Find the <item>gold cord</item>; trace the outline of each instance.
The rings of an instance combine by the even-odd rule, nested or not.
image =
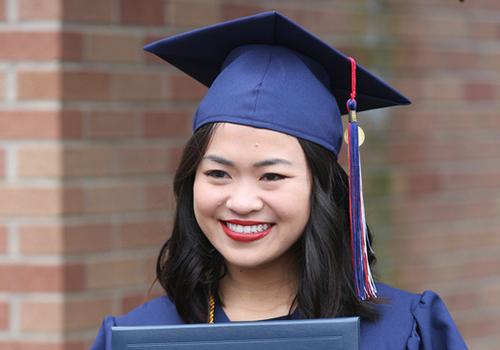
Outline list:
[[[211,293],[209,296],[209,306],[208,323],[210,323],[210,324],[215,322],[215,299],[213,295]]]

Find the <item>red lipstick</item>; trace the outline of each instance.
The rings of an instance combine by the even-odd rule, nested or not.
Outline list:
[[[236,241],[245,242],[250,242],[258,240],[266,236],[271,230],[273,226],[272,225],[266,230],[262,232],[254,233],[240,233],[232,231],[224,222],[220,221],[223,231],[232,239]],[[255,225],[264,224],[263,222],[245,221],[233,220],[227,221],[227,222],[240,225]]]

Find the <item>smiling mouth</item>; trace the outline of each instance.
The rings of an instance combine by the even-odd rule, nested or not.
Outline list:
[[[220,221],[223,230],[231,239],[242,242],[249,242],[258,240],[266,236],[271,230],[274,224],[264,223],[253,223],[249,225],[242,225],[238,223],[224,221]]]

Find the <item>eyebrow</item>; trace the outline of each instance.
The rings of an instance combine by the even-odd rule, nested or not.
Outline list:
[[[291,162],[285,159],[279,158],[271,158],[273,159],[269,159],[263,160],[253,164],[253,167],[257,168],[281,164],[289,165],[293,165]],[[203,159],[207,159],[218,163],[227,166],[234,167],[234,162],[231,161],[220,156],[214,155],[208,155],[203,157]]]

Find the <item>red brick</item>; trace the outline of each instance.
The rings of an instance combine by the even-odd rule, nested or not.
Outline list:
[[[141,184],[130,182],[132,183],[119,183],[111,185],[95,186],[86,190],[85,197],[85,212],[90,213],[134,211],[140,211],[144,209],[144,192],[143,187]]]
[[[64,343],[63,344],[63,350],[88,350],[91,346],[93,344],[94,338],[93,336],[92,339],[92,343],[90,343],[87,341],[68,341]],[[50,350],[54,350],[53,348]]]
[[[60,99],[62,92],[62,83],[60,75],[58,71],[52,70],[42,71],[24,70],[17,73],[17,95],[20,100],[35,100]]]
[[[61,19],[66,22],[110,23],[112,19],[112,0],[88,0],[83,2],[79,0],[18,0],[18,15],[21,20],[57,20]]]
[[[0,254],[3,254],[7,252],[8,246],[8,241],[7,230],[5,226],[0,226]]]
[[[63,172],[64,176],[100,176],[113,175],[115,166],[114,163],[114,150],[110,147],[96,147],[84,146],[82,147],[68,148],[63,151]]]
[[[179,137],[191,135],[192,123],[191,116],[186,113],[180,112],[146,112],[144,115],[144,134],[148,137]]]
[[[48,302],[33,300],[23,301],[20,306],[20,326],[22,331],[27,332],[44,332],[73,331],[93,327],[101,321],[104,315],[112,313],[112,304],[110,299],[98,299],[96,300],[91,299],[87,300],[68,300],[64,302],[54,301],[56,302]]]
[[[498,39],[499,31],[498,24],[494,21],[485,21],[477,20],[469,24],[469,36],[474,39],[479,40],[494,40]]]
[[[9,305],[8,303],[4,301],[0,301],[0,330],[7,330],[9,327],[10,322],[9,309]]]
[[[499,230],[492,229],[486,230],[481,228],[473,229],[469,229],[465,232],[458,231],[457,229],[451,229],[445,230],[440,227],[433,228],[431,227],[418,233],[401,235],[395,240],[393,244],[395,248],[392,255],[399,258],[411,256],[429,256],[443,254],[447,252],[458,252],[462,251],[468,253],[481,251],[500,244],[500,237]]]
[[[435,261],[424,264],[412,262],[414,263],[398,267],[398,281],[403,284],[406,288],[412,289],[419,285],[428,286],[439,283],[441,285],[459,280],[465,281],[470,280],[475,280],[483,278],[492,278],[496,276],[500,273],[500,267],[498,259],[490,258],[481,259],[477,258],[466,262],[449,263],[445,265]]]
[[[82,225],[72,225],[60,226],[56,225],[36,226],[24,226],[20,228],[19,235],[19,248],[22,254],[59,254],[64,253],[69,254],[91,252],[106,251],[112,249],[112,226],[108,224],[86,224]]]
[[[441,294],[441,298],[446,298],[447,306],[451,309],[456,311],[465,310],[480,306],[480,302],[477,297],[476,293],[470,290],[462,289],[450,295],[448,293],[447,295]]]
[[[341,7],[337,7],[333,10],[309,8],[302,9],[290,8],[281,8],[281,12],[286,16],[299,23],[310,30],[319,35],[329,35],[334,32],[336,35],[361,34],[365,33],[369,30],[367,16],[357,9],[351,10],[342,9]]]
[[[496,307],[487,308],[483,306],[479,306],[474,309],[466,310],[461,310],[453,314],[458,318],[456,319],[461,319],[460,325],[463,335],[467,338],[485,338],[485,340],[493,336],[498,337],[498,331],[500,324],[497,316],[500,309]],[[484,347],[484,349],[495,349],[496,345],[491,347]],[[471,347],[471,349],[483,349],[483,347]]]
[[[169,151],[170,155],[170,167],[168,171],[174,174],[177,169],[179,164],[184,150],[184,147],[179,146],[177,147],[173,146],[175,147],[171,147]]]
[[[404,14],[400,14],[391,17],[391,26],[398,36],[406,40],[414,39],[423,40],[430,42],[442,40],[449,40],[453,38],[462,38],[467,37],[467,22],[456,16],[425,16],[427,17],[413,15],[409,12],[404,12]]]
[[[1,149],[0,150],[0,177],[4,177],[5,175],[5,166],[6,168],[5,160],[6,162],[5,155],[5,150]]]
[[[82,116],[81,112],[75,111],[63,110],[59,112],[60,122],[59,129],[58,138],[62,139],[71,138],[81,138],[83,130],[82,122],[83,124]]]
[[[62,73],[62,86],[61,95],[64,100],[107,100],[110,96],[110,75],[104,72],[88,71],[66,71]]]
[[[61,42],[61,48],[59,53],[59,57],[66,61],[79,60],[83,59],[83,38],[82,34],[78,33],[63,32],[59,35]]]
[[[4,292],[52,292],[75,291],[82,290],[85,285],[85,271],[82,265],[25,265],[0,265],[0,290]]]
[[[61,192],[62,192],[63,213],[73,214],[82,213],[84,206],[84,202],[83,191],[81,188],[73,187],[63,187]]]
[[[265,11],[266,9],[261,6],[242,4],[224,3],[222,6],[222,20],[229,20],[241,17],[253,15],[253,14]]]
[[[414,99],[418,97],[428,101],[433,100],[441,102],[445,100],[448,101],[454,101],[462,99],[463,95],[462,87],[462,83],[461,79],[455,76],[451,75],[446,76],[432,79],[424,80],[422,83],[422,88],[420,97],[414,95]]]
[[[159,285],[157,283],[153,284],[156,280],[156,269],[157,255],[156,251],[151,255],[149,256],[144,258],[145,268],[145,278],[148,284],[148,287],[158,287],[158,289],[161,289]]]
[[[20,187],[4,186],[0,188],[0,215],[19,216],[30,215],[54,215],[64,213],[78,213],[82,211],[83,199],[81,190],[74,188],[49,188],[27,187]]]
[[[170,25],[179,26],[183,26],[187,27],[192,26],[198,26],[209,25],[220,21],[220,4],[212,2],[207,2],[203,0],[175,0],[173,1],[169,1],[168,13]]]
[[[120,34],[112,34],[92,33],[87,35],[86,40],[86,52],[85,59],[89,61],[109,62],[128,63],[132,63],[139,62],[142,56],[141,43],[141,39],[139,36],[130,34],[126,35]]]
[[[145,208],[152,210],[168,210],[174,208],[174,202],[172,190],[167,184],[148,184],[145,189]]]
[[[64,315],[64,304],[60,302],[50,302],[38,301],[32,300],[34,301],[23,301],[20,306],[19,314],[20,322],[20,327],[23,332],[55,332],[63,330],[65,324]]]
[[[140,131],[139,128],[140,122],[138,117],[132,112],[106,111],[95,111],[90,113],[87,119],[87,132],[84,136],[91,138],[117,138],[138,136]]]
[[[500,69],[500,54],[498,49],[497,51],[489,53],[488,55],[483,55],[479,58],[478,62],[478,66],[484,69],[492,70],[490,69],[496,70]]]
[[[0,33],[0,40],[4,48],[0,52],[0,59],[9,60],[53,60],[59,58],[71,60],[80,59],[82,55],[82,40],[81,35],[77,33],[53,32],[26,32],[4,32]]]
[[[4,99],[5,95],[5,75],[1,70],[0,72],[0,101]]]
[[[422,100],[424,92],[424,87],[423,80],[418,79],[414,78],[410,79],[408,78],[404,78],[404,75],[399,76],[391,81],[393,85],[398,87],[398,90],[404,92],[405,95],[412,97],[413,102]],[[402,113],[405,113],[408,108],[397,108],[402,109]],[[459,87],[459,92],[461,93]]]
[[[15,110],[5,110],[0,112],[0,137],[4,139],[23,139],[27,138],[44,139],[67,138],[81,137],[82,127],[81,115],[79,112],[65,111],[49,111]]]
[[[163,25],[165,22],[165,0],[145,0],[141,1],[131,0],[120,0],[120,22],[124,24],[129,24],[153,26]]]
[[[409,225],[415,225],[422,223],[438,222],[468,219],[491,218],[497,217],[500,211],[497,209],[495,199],[490,198],[453,200],[437,202],[435,201],[430,202],[407,197],[404,203],[393,203],[393,210],[394,220],[398,223],[405,223]]]
[[[164,221],[149,221],[145,222],[123,223],[121,229],[119,247],[126,249],[144,247],[161,247],[171,234],[171,224]]]
[[[62,8],[63,2],[60,0],[18,0],[18,17],[23,20],[57,20],[61,18],[62,12]]]
[[[90,289],[95,289],[112,288],[139,285],[146,286],[148,282],[146,279],[146,267],[142,258],[135,260],[115,260],[95,262],[90,262],[87,267],[87,287]]]
[[[498,296],[500,292],[500,285],[499,280],[496,280],[496,281],[487,285],[483,285],[481,289],[478,291],[477,296],[478,302],[485,303],[492,306],[497,307],[495,308],[500,309],[500,301],[498,298]]]
[[[61,342],[45,341],[46,342],[40,341],[36,342],[36,341],[21,340],[5,341],[0,341],[0,350],[86,350],[90,348],[90,345],[86,345],[85,343],[76,341]]]
[[[64,330],[73,331],[84,329],[94,328],[96,325],[100,324],[104,316],[113,313],[112,304],[112,300],[100,298],[99,299],[79,300],[71,300],[66,303],[64,311],[64,318],[65,322],[64,326]]]
[[[61,177],[63,174],[63,150],[59,147],[52,147],[35,148],[22,148],[17,151],[17,175],[20,177]]]
[[[416,44],[404,46],[402,45],[396,50],[392,50],[390,54],[392,59],[386,63],[392,68],[397,67],[404,69],[409,68],[426,72],[432,69],[465,69],[479,66],[479,59],[482,55],[474,52],[445,50],[441,48],[428,47]]]
[[[500,336],[497,331],[495,333],[489,336],[478,337],[468,336],[465,340],[468,347],[470,349],[486,350],[493,349],[500,343]],[[459,329],[464,330],[464,326],[459,322]]]
[[[496,88],[494,84],[485,82],[468,82],[464,84],[464,96],[467,101],[482,101],[489,100],[494,101],[496,97],[495,90]]]
[[[465,9],[469,8],[484,9],[498,10],[500,9],[500,5],[497,1],[493,0],[482,0],[470,1],[464,0],[463,4]]]
[[[7,0],[0,0],[0,20],[4,21],[6,17],[5,2]]]
[[[464,142],[459,139],[449,143],[425,143],[421,140],[419,143],[415,142],[409,142],[394,144],[390,152],[392,160],[399,164],[407,163],[416,163],[423,162],[428,164],[433,162],[448,161],[462,161],[494,159],[498,157],[500,153],[500,143],[495,141],[490,141]]]
[[[461,105],[452,109],[440,110],[407,110],[392,117],[390,122],[387,126],[391,132],[396,133],[401,132],[402,128],[406,132],[413,132],[417,131],[429,133],[434,132],[440,135],[450,131],[457,131],[459,132],[468,131],[472,128],[476,128],[480,125],[481,129],[487,130],[500,128],[500,118],[498,118],[496,112],[488,109],[474,109],[476,110],[464,109]],[[471,118],[471,114],[477,114],[481,115],[481,122],[478,124],[477,118]]]
[[[404,178],[406,185],[406,189],[407,193],[415,195],[419,195],[436,192],[442,188],[442,179],[439,175],[434,172],[419,172],[410,174]]]
[[[134,147],[129,146],[116,149],[116,156],[117,174],[140,174],[155,173],[164,174],[169,167],[169,155],[164,146],[156,147]]]
[[[110,23],[112,19],[112,0],[88,0],[84,1],[76,0],[65,0],[62,2],[63,20],[66,21],[72,21],[92,23]]]
[[[488,189],[496,189],[500,188],[500,170],[490,169],[483,165],[482,169],[477,172],[465,173],[455,172],[443,176],[443,189],[448,190],[455,190]]]
[[[170,80],[172,99],[179,100],[198,101],[205,95],[207,91],[207,87],[196,81],[190,77],[185,75],[179,75],[175,74],[171,76]]]
[[[154,73],[119,73],[113,74],[111,83],[112,99],[129,101],[133,100],[146,101],[164,101],[167,97],[166,77],[162,74]]]

